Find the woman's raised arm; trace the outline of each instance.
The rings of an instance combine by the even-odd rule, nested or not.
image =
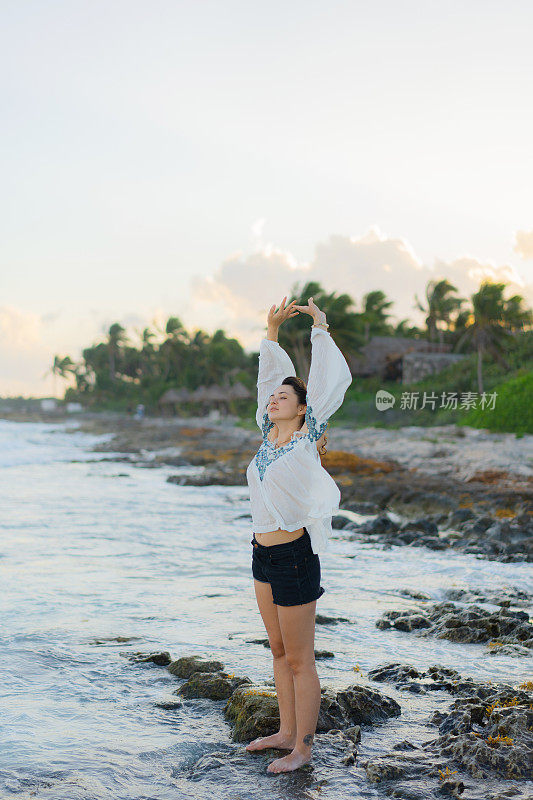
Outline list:
[[[257,404],[256,421],[265,438],[274,423],[268,418],[267,407],[270,397],[276,387],[280,385],[285,377],[296,375],[294,365],[285,350],[277,342],[264,337],[260,342],[259,355],[259,364],[257,384]]]
[[[311,331],[311,363],[307,386],[307,408],[305,417],[310,438],[315,441],[319,439],[326,428],[328,419],[342,404],[346,390],[352,381],[352,376],[348,365],[342,353],[327,330],[323,328],[312,326]]]
[[[274,424],[270,420],[266,411],[270,396],[285,377],[296,375],[293,363],[286,352],[277,341],[279,328],[284,321],[299,313],[295,308],[295,299],[285,307],[286,295],[278,308],[275,304],[269,310],[267,318],[267,336],[261,340],[259,352],[259,363],[257,385],[257,391],[258,403],[256,415],[256,421],[265,438]]]

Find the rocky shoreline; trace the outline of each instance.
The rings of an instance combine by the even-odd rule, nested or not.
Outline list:
[[[302,794],[336,784],[348,770],[380,790],[381,796],[417,800],[436,800],[445,796],[477,800],[527,799],[533,778],[533,681],[480,682],[438,662],[422,666],[387,659],[364,675],[356,664],[343,685],[324,683],[312,763],[280,779],[294,782]],[[414,435],[413,428],[406,432],[369,429],[354,431],[332,427],[323,464],[342,490],[341,507],[333,519],[334,537],[386,548],[396,546],[450,549],[488,559],[522,562],[533,561],[533,482],[528,455],[533,437],[516,440],[521,460],[513,470],[509,460],[513,442],[478,431],[473,438],[493,449],[490,462],[475,472],[451,472],[443,462],[453,455],[428,459],[423,468],[410,460],[408,444]],[[258,430],[239,427],[234,419],[216,423],[203,419],[136,419],[116,414],[85,414],[69,421],[69,431],[100,435],[101,440],[91,448],[96,461],[124,462],[142,469],[166,468],[168,482],[180,485],[246,485],[245,470],[260,444]],[[137,668],[167,670],[172,693],[154,704],[170,714],[177,708],[196,715],[196,703],[207,703],[229,728],[231,744],[200,756],[183,768],[186,780],[217,780],[245,769],[266,771],[267,763],[279,754],[278,749],[248,753],[243,743],[278,730],[279,713],[273,680],[257,681],[230,671],[216,657],[181,654],[175,659],[167,652],[121,652]],[[417,653],[417,636],[444,639],[459,647],[479,644],[480,657],[530,658],[533,653],[532,595],[521,588],[491,589],[448,588],[441,603],[420,591],[402,590],[409,603],[375,616],[376,637],[408,637]],[[455,437],[453,458],[467,460],[471,436],[417,428],[418,437]],[[316,614],[316,626],[352,626],[355,620]],[[410,703],[414,695],[423,696],[422,723],[413,728]],[[315,650],[315,660],[335,665],[335,646],[330,650]],[[246,643],[269,648],[268,638],[249,639]],[[381,442],[374,454],[368,454],[369,441]],[[110,637],[126,647],[131,641],[128,637]],[[376,728],[386,743],[376,748]],[[61,422],[66,419],[36,419],[31,421]]]
[[[389,663],[370,670],[366,677],[359,672],[357,680],[338,690],[323,686],[312,761],[291,774],[291,780],[302,780],[307,789],[317,789],[329,781],[314,781],[314,765],[328,765],[330,773],[342,767],[364,772],[369,782],[380,785],[386,796],[415,800],[436,800],[445,796],[475,800],[501,800],[505,797],[527,798],[529,788],[523,784],[533,778],[533,683],[529,681],[519,685],[476,682],[454,670],[437,664],[421,671],[411,664]],[[194,700],[219,701],[221,714],[230,728],[232,743],[245,743],[257,737],[271,735],[279,729],[279,710],[273,681],[256,683],[246,676],[227,672],[222,662],[193,655],[173,659],[168,651],[154,653],[122,652],[133,663],[166,668],[181,683],[172,693],[177,700],[163,700],[158,706],[170,711]],[[398,692],[441,692],[454,698],[447,708],[429,713],[425,721],[429,736],[423,743],[408,738],[399,739],[388,753],[360,760],[358,752],[368,729],[402,716],[402,704],[373,686],[371,682],[392,683]],[[188,770],[188,779],[197,780],[207,771],[219,771],[243,768],[253,759],[264,767],[281,751],[272,748],[250,753],[242,746],[201,756]]]
[[[441,550],[448,548],[506,562],[533,560],[533,436],[522,437],[446,427],[391,430],[331,428],[327,453],[321,461],[341,490],[340,514],[333,519],[333,526],[342,538],[378,543],[385,548],[395,545],[428,547]],[[183,468],[166,480],[179,485],[246,485],[246,468],[260,445],[259,431],[239,427],[232,418],[216,423],[203,418],[183,419],[148,418],[140,421],[123,415],[94,414],[84,416],[76,430],[97,434],[109,434],[109,438],[93,447],[103,460],[124,461],[146,468],[171,466]],[[477,470],[472,470],[472,449],[479,454],[491,450],[490,462],[477,463]],[[423,457],[424,449],[431,446],[438,451],[444,447],[450,451],[448,456]],[[368,456],[368,449],[376,449],[380,458]],[[456,463],[455,473],[449,466]]]

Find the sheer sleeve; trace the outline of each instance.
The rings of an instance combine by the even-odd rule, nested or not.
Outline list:
[[[311,327],[311,363],[307,386],[307,400],[306,421],[310,439],[316,441],[320,438],[327,426],[328,419],[342,404],[346,390],[352,381],[352,376],[348,365],[342,353],[329,333],[325,329],[317,327]]]
[[[296,375],[294,366],[289,356],[279,343],[263,337],[260,344],[259,353],[259,363],[257,385],[257,404],[256,421],[265,438],[274,423],[268,418],[267,407],[270,396],[285,377]]]

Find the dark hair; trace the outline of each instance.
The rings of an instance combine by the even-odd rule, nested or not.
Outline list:
[[[283,380],[281,385],[291,385],[295,391],[297,398],[299,404],[307,404],[307,388],[305,382],[301,378],[293,376],[288,376]],[[305,421],[305,416],[303,416],[302,421],[300,427],[302,427]]]
[[[293,376],[288,376],[283,380],[281,385],[290,385],[294,388],[299,404],[307,404],[307,388],[305,383],[301,378]],[[327,440],[327,435],[324,443],[319,450],[320,455],[324,455],[328,452],[326,446]],[[305,416],[303,416],[300,428],[303,427],[305,420]]]

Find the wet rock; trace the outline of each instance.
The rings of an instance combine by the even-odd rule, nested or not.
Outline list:
[[[317,732],[326,732],[337,729],[344,729],[348,727],[353,728],[353,722],[347,719],[343,707],[339,702],[337,696],[333,690],[328,687],[322,687],[321,692],[321,701],[317,725]]]
[[[440,536],[436,522],[429,518],[422,518],[399,523],[386,514],[382,514],[372,519],[362,523],[346,522],[342,530],[349,533],[348,538],[352,540],[370,542],[379,541],[387,545],[405,545],[424,546],[434,549],[445,549],[451,545],[446,536]]]
[[[371,688],[355,684],[337,693],[336,699],[346,718],[355,724],[367,724],[385,720],[401,714],[401,707],[395,700]]]
[[[126,654],[130,660],[136,663],[152,663],[158,666],[166,666],[171,663],[171,655],[166,651],[162,652],[150,653],[149,654],[138,652],[130,654]]]
[[[437,525],[431,519],[425,518],[420,518],[420,519],[404,522],[400,527],[400,532],[409,531],[414,531],[432,535],[438,535],[438,530]]]
[[[454,702],[447,713],[440,713],[437,721],[440,736],[425,745],[425,749],[454,762],[460,768],[477,778],[504,777],[508,779],[532,779],[533,773],[533,692],[507,685],[474,684],[469,691]]]
[[[322,650],[316,650],[314,651],[315,655],[315,659],[318,660],[330,659],[335,657],[335,655],[332,651]]]
[[[363,535],[386,534],[397,533],[401,526],[386,515],[380,515],[375,518],[364,522],[358,525],[355,523],[350,523],[349,528]]]
[[[345,736],[352,739],[355,744],[359,743],[361,740],[361,728],[358,724],[345,729],[343,732]]]
[[[373,680],[391,682],[399,690],[406,690],[421,694],[429,691],[442,690],[452,693],[457,693],[463,689],[471,689],[472,685],[471,679],[463,680],[459,672],[451,668],[440,665],[434,665],[423,671],[418,669],[411,664],[402,664],[397,661],[371,669],[367,674]]]
[[[343,503],[341,508],[349,511],[363,515],[371,515],[378,514],[380,510],[380,506],[376,502],[355,501],[351,501],[353,502]]]
[[[468,508],[458,508],[448,513],[446,520],[447,522],[447,527],[456,527],[467,521],[472,519],[474,517],[474,513],[472,509]]]
[[[431,595],[423,592],[407,589],[401,589],[399,592],[400,595],[410,597],[417,600],[427,601],[431,600]]]
[[[409,751],[418,749],[416,745],[407,740],[403,740],[393,745],[393,750]]]
[[[360,739],[360,730],[359,726],[355,726],[347,731],[336,729],[331,729],[324,734],[324,738],[320,744],[325,746],[335,754],[340,756],[340,763],[344,765],[351,765],[355,764],[357,753],[356,744]]]
[[[334,625],[340,622],[350,622],[349,618],[338,616],[335,617],[317,613],[315,618],[316,624],[320,624],[324,625],[329,624]]]
[[[442,784],[439,789],[439,794],[445,797],[459,797],[463,793],[465,788],[465,784],[460,780],[444,780]]]
[[[196,672],[214,673],[224,670],[224,663],[214,660],[205,660],[195,655],[191,656],[185,656],[170,662],[168,668],[169,672],[179,678],[186,679]]]
[[[206,468],[199,474],[179,475],[175,475],[167,477],[167,482],[183,486],[198,486],[221,485],[228,486],[247,485],[245,472],[240,469]]]
[[[138,641],[143,637],[135,636],[111,636],[109,637],[100,637],[93,639],[89,640],[89,644],[99,645],[103,644],[107,644],[111,642],[122,643],[126,643],[132,641]]]
[[[250,685],[238,687],[230,696],[224,708],[225,719],[232,724],[232,741],[248,741],[258,737],[271,735],[279,730],[279,710],[276,691],[264,685],[250,683]]]
[[[425,614],[413,609],[407,609],[400,611],[388,611],[376,622],[376,626],[381,629],[395,628],[399,630],[410,631],[417,629],[432,627],[431,621]]]
[[[417,779],[424,775],[428,776],[431,775],[434,769],[434,762],[427,754],[421,751],[416,750],[411,753],[406,753],[405,755],[389,754],[378,756],[368,760],[365,768],[368,780],[374,783],[380,783],[385,781]]]
[[[448,589],[443,593],[448,601],[474,602],[479,602],[507,607],[511,605],[518,606],[530,606],[533,599],[533,595],[517,587],[511,587],[505,586],[496,590],[486,590],[482,591],[474,589],[454,587]]]
[[[251,685],[252,681],[246,677],[240,677],[221,671],[217,672],[194,672],[179,689],[175,690],[175,694],[188,699],[205,698],[215,700],[226,700],[232,695],[236,688],[246,684]]]
[[[462,537],[458,542],[458,547],[467,553],[479,554],[506,562],[527,561],[533,561],[533,518],[529,515],[524,515],[510,520],[498,520],[487,516],[479,517],[461,527]]]
[[[383,721],[401,713],[400,706],[392,699],[372,689],[362,686],[352,686],[336,693],[329,687],[321,687],[321,700],[316,730],[318,734],[333,731],[342,731],[344,736],[356,742],[360,740],[360,724],[370,724]],[[224,708],[224,716],[233,725],[232,740],[243,741],[272,734],[279,730],[279,710],[275,688],[265,684],[249,684],[235,689]]]
[[[393,628],[404,631],[418,630],[423,637],[428,635],[457,642],[491,643],[488,652],[493,648],[502,645],[515,645],[532,650],[533,646],[533,626],[526,611],[515,611],[502,607],[498,611],[490,612],[477,605],[461,608],[450,602],[442,602],[424,610],[414,609],[387,612],[376,622],[376,626],[381,629]]]
[[[160,708],[164,710],[174,710],[183,707],[183,702],[178,700],[166,700],[160,701],[154,703],[154,707]]]

